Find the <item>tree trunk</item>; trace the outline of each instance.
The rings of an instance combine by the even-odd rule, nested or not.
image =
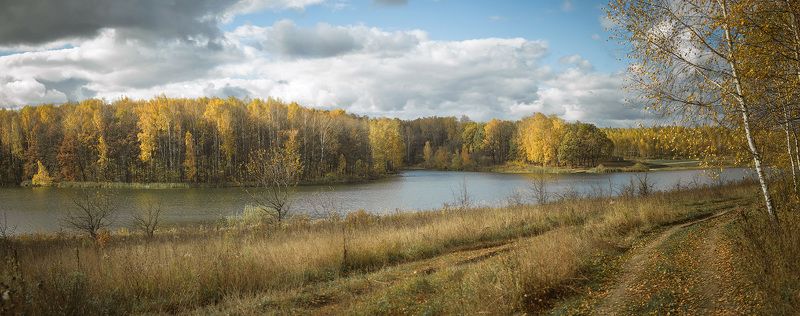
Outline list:
[[[794,54],[796,62],[795,69],[798,80],[800,80],[800,30],[798,30],[797,18],[797,13],[791,5],[790,0],[784,0],[786,8],[790,15],[790,27],[794,36]],[[793,123],[790,125],[794,139],[795,146],[794,155],[795,153],[793,164],[800,171],[800,146]]]
[[[734,47],[729,25],[727,21],[728,17],[727,4],[724,0],[720,1],[722,9],[723,16],[726,20],[723,25],[725,40],[730,50],[730,54],[726,60],[731,68],[731,75],[734,80],[736,92],[734,96],[739,105],[742,116],[742,121],[749,148],[753,157],[754,165],[762,192],[768,216],[773,223],[778,223],[778,218],[773,205],[769,190],[769,186],[762,166],[761,156],[751,131],[751,122],[749,108],[745,98],[741,82],[737,72],[736,62],[734,58]]]
[[[793,127],[792,129],[792,134],[794,142],[794,157],[793,157],[795,165],[796,166],[799,171],[800,169],[800,141],[798,141],[798,139],[796,131]]]
[[[762,165],[760,153],[757,147],[753,136],[751,132],[750,125],[749,110],[745,102],[740,97],[739,100],[740,106],[742,113],[742,117],[746,136],[749,148],[753,157],[754,165],[765,202],[766,209],[771,221],[775,222],[779,221],[775,212],[769,190],[769,188],[765,174]],[[740,90],[740,86],[737,82],[737,90]]]
[[[792,180],[794,192],[797,193],[798,191],[798,184],[796,168],[793,153],[791,139],[790,127],[789,116],[787,108],[785,104],[783,105],[784,123],[784,127],[786,139],[787,147],[787,156],[790,163],[792,174]]]

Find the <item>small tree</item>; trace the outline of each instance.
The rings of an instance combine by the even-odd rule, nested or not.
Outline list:
[[[436,151],[434,155],[434,166],[438,169],[446,169],[449,165],[450,163],[449,158],[449,154],[446,148],[440,146]]]
[[[547,182],[543,174],[542,176],[537,176],[532,179],[529,184],[529,188],[532,195],[537,204],[544,204],[548,203],[550,195],[548,188]]]
[[[450,169],[453,170],[461,170],[463,167],[463,165],[460,152],[456,150],[455,154],[453,154],[450,165]]]
[[[423,149],[423,153],[424,163],[425,167],[429,168],[434,165],[433,164],[433,158],[434,154],[430,141],[426,141]]]
[[[46,168],[41,161],[37,161],[38,170],[36,174],[32,178],[32,184],[36,186],[48,186],[52,185],[52,178]]]
[[[97,191],[95,192],[82,191],[71,199],[76,210],[66,215],[63,219],[64,224],[70,228],[85,233],[93,240],[97,240],[99,231],[110,226],[113,222],[113,218],[116,208],[116,198],[109,193]]]
[[[196,182],[198,174],[197,165],[197,156],[196,152],[194,148],[194,139],[192,133],[189,131],[187,131],[184,136],[185,152],[185,158],[183,163],[184,169],[184,175],[187,181]]]
[[[463,210],[470,208],[472,205],[472,200],[468,188],[466,178],[463,178],[456,189],[452,191],[452,193],[454,200],[454,204],[458,209]]]
[[[132,223],[135,228],[142,231],[147,238],[152,238],[155,232],[159,225],[160,220],[160,216],[162,209],[161,202],[156,204],[151,204],[145,209],[133,214],[133,219]]]
[[[473,166],[473,162],[466,145],[462,145],[462,148],[460,153],[461,157],[461,162],[463,170],[464,169],[472,169]]]
[[[339,176],[345,176],[347,173],[347,162],[346,158],[344,154],[340,154],[338,159],[337,168],[336,168],[338,177]]]
[[[247,165],[247,169],[250,175],[256,181],[256,185],[264,191],[257,194],[247,191],[260,209],[264,211],[273,211],[276,219],[280,222],[289,216],[289,204],[303,172],[303,165],[299,153],[296,137],[297,133],[293,131],[289,136],[283,148],[269,151],[263,149],[254,153]]]

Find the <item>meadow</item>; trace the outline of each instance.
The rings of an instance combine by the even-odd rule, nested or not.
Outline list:
[[[393,314],[488,312],[493,313],[542,312],[561,299],[579,294],[580,285],[592,283],[604,261],[622,255],[635,241],[662,226],[689,221],[729,209],[741,211],[754,200],[755,187],[749,184],[683,189],[665,193],[651,193],[646,196],[569,198],[542,205],[521,205],[499,208],[452,208],[435,211],[376,216],[363,211],[316,220],[298,215],[279,224],[250,218],[208,226],[161,228],[151,237],[131,231],[103,232],[95,241],[75,234],[4,236],[1,251],[5,265],[0,269],[3,294],[2,313],[67,314],[185,313],[317,313],[335,307],[340,311]],[[465,260],[469,268],[447,277],[418,279],[419,265],[427,265],[433,260]],[[392,287],[365,283],[369,276],[394,275],[409,270],[416,278],[392,277]],[[771,255],[780,259],[781,254],[796,256],[797,245],[783,242]],[[786,274],[797,270],[772,261]],[[762,244],[763,240],[750,239],[750,245]],[[762,239],[770,235],[752,234]],[[770,250],[754,246],[746,249]],[[739,229],[746,236],[747,227]]]

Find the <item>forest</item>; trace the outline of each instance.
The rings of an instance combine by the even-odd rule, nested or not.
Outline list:
[[[320,110],[272,99],[245,100],[212,98],[184,99],[160,97],[148,100],[133,100],[125,98],[109,103],[95,99],[59,105],[26,106],[18,110],[0,109],[0,183],[18,184],[31,179],[38,173],[47,181],[106,182],[174,182],[220,184],[247,183],[251,180],[245,167],[259,149],[282,148],[290,138],[294,139],[303,168],[301,179],[307,182],[332,182],[374,178],[409,166],[448,170],[472,170],[513,161],[546,166],[592,167],[604,160],[646,158],[700,158],[715,155],[728,157],[736,140],[726,128],[705,126],[698,127],[602,128],[579,122],[567,122],[558,117],[535,113],[518,121],[492,119],[487,122],[475,122],[466,117],[433,117],[405,120],[359,116],[340,110]]]

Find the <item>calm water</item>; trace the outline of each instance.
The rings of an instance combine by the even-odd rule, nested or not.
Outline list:
[[[556,193],[572,190],[584,193],[603,191],[607,194],[610,186],[616,190],[638,174],[633,173],[543,175],[525,175],[467,172],[407,171],[398,176],[370,183],[345,185],[300,187],[292,206],[293,212],[319,213],[330,209],[341,212],[362,209],[377,213],[440,208],[445,203],[453,203],[455,195],[465,183],[473,203],[484,205],[504,204],[514,192],[526,190],[532,177],[544,176],[548,182],[548,191]],[[209,222],[241,213],[245,206],[252,202],[250,195],[240,188],[194,188],[188,189],[107,189],[115,192],[119,202],[119,206],[115,221],[118,226],[126,226],[130,219],[131,211],[159,201],[163,207],[162,221],[170,224],[200,222]],[[16,226],[15,233],[52,232],[61,230],[61,218],[73,209],[72,198],[78,189],[41,188],[14,188],[0,188],[0,222],[4,211],[10,226]],[[717,181],[710,177],[711,172],[699,170],[657,171],[648,173],[648,179],[653,182],[658,190],[668,189],[679,183],[685,184],[696,183],[705,184]],[[724,181],[738,180],[750,176],[749,170],[733,168],[722,171],[719,178]]]

